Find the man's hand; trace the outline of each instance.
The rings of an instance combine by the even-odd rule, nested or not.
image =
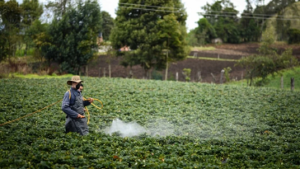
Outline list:
[[[89,98],[88,101],[91,103],[93,103],[94,99],[93,98]]]
[[[85,118],[85,116],[83,116],[79,114],[78,114],[77,118]]]

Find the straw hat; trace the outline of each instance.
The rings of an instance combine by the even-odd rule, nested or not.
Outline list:
[[[67,81],[67,82],[68,85],[72,85],[72,82],[74,82],[78,83],[83,82],[80,78],[80,76],[72,76],[71,80]]]

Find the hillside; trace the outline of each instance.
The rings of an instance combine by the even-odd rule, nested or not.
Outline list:
[[[0,103],[0,168],[143,168],[208,168],[297,168],[300,164],[299,154],[300,146],[299,128],[300,120],[299,112],[300,96],[299,92],[289,92],[264,88],[246,88],[235,86],[215,85],[167,81],[137,80],[115,78],[111,79],[101,78],[81,77],[84,81],[84,96],[98,98],[103,102],[104,108],[99,110],[89,105],[90,119],[90,134],[82,137],[74,133],[64,134],[65,114],[60,110],[61,102],[40,112],[12,123],[1,126],[5,122],[15,119],[33,112],[61,99],[68,88],[65,82],[70,78],[40,79],[0,79],[2,86],[2,93]],[[126,123],[130,124],[134,122],[145,129],[144,134],[131,137],[120,137],[120,133],[106,134],[105,130],[117,121],[117,117]],[[98,102],[94,103],[99,106]]]

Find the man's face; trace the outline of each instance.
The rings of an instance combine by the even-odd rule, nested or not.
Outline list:
[[[72,82],[72,88],[76,89],[76,85],[79,83],[75,82]]]
[[[82,92],[83,90],[83,86],[80,86],[79,91]]]

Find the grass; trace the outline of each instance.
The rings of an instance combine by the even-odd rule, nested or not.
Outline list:
[[[228,61],[235,62],[239,60],[235,59],[227,59],[219,58],[205,57],[199,57],[191,56],[187,56],[187,58],[191,58],[195,59],[206,60],[221,61]]]
[[[201,47],[197,46],[199,47],[195,46],[197,47],[193,46],[195,47],[191,47],[192,52],[193,51],[197,50],[195,51],[201,51],[210,50],[214,50],[217,48],[210,46],[205,47],[203,46],[199,46]]]
[[[9,74],[9,76],[10,78],[15,77],[20,78],[35,79],[51,78],[67,78],[73,76],[72,74],[58,75],[54,74],[50,75],[44,75],[32,74],[28,74],[24,75],[19,73],[12,73],[14,74]]]
[[[284,80],[283,86],[284,90],[290,90],[291,88],[291,78],[294,78],[294,89],[300,91],[300,67],[295,67],[297,68],[291,69],[283,70],[275,74],[274,76],[270,75],[268,76],[269,82],[267,85],[263,86],[264,87],[274,88],[281,89],[281,76],[283,76],[283,82]],[[243,79],[245,80],[235,81],[226,84],[232,85],[245,86],[247,86],[247,80]]]
[[[31,63],[40,62],[41,60],[41,58],[35,57],[31,55],[26,55],[28,56],[17,56],[13,57],[13,56],[10,57],[10,61],[15,62],[28,63],[26,64]],[[1,63],[5,64],[9,64],[9,60],[8,58],[3,61]],[[42,58],[42,61],[45,61],[45,58]]]
[[[15,56],[22,57],[24,56],[24,53],[25,49],[18,49],[15,54]],[[27,50],[27,56],[32,56],[34,53],[34,48],[31,48]]]
[[[283,78],[284,84],[283,82],[284,89],[290,90],[291,88],[291,78],[294,78],[294,84],[295,89],[300,90],[300,67],[297,67],[297,68],[286,70],[281,72],[277,74],[273,77],[269,77],[270,81],[270,83],[265,87],[281,88],[281,76],[283,76]]]
[[[96,54],[97,56],[100,55],[107,55],[107,52],[97,52]]]

